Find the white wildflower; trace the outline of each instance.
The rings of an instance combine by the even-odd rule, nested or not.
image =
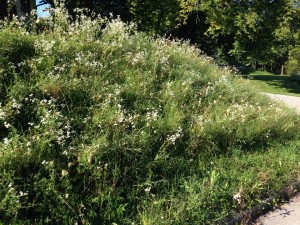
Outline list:
[[[7,129],[11,127],[11,123],[10,125],[9,123],[5,121],[4,124],[4,125]]]
[[[240,189],[238,193],[237,191],[237,193],[233,195],[233,199],[239,204],[241,204],[242,198],[241,194],[241,190]]]
[[[147,194],[148,193],[151,191],[151,187],[147,187],[149,188],[145,188],[144,190]]]
[[[62,170],[61,173],[62,177],[63,177],[68,175],[68,171],[66,170]]]
[[[168,136],[166,141],[172,145],[174,145],[177,139],[180,139],[178,138],[182,137],[183,133],[182,135],[182,129],[183,128],[179,127],[176,132],[175,134],[171,135]]]

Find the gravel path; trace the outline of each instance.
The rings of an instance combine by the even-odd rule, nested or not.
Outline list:
[[[258,225],[300,225],[300,193],[297,193],[299,194],[294,197],[288,202],[284,204],[277,209],[265,215],[260,217],[256,222],[255,224]],[[269,96],[274,100],[283,102],[290,107],[293,108],[300,114],[300,97],[289,96],[283,95],[275,94],[263,93]]]
[[[295,109],[299,114],[300,112],[300,97],[291,96],[276,94],[263,93],[267,95],[273,99],[277,101],[279,101],[283,102],[290,107]]]

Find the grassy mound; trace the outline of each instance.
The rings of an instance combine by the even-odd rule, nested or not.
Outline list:
[[[299,138],[300,119],[293,112],[256,93],[247,82],[230,75],[232,71],[216,67],[210,58],[201,55],[198,49],[184,42],[148,37],[136,31],[133,25],[127,25],[118,20],[106,21],[100,18],[90,19],[82,15],[74,22],[68,22],[68,18],[57,12],[55,26],[50,22],[51,29],[39,34],[25,32],[23,28],[6,25],[0,29],[0,77],[1,81],[0,106],[0,219],[3,223],[24,224],[199,224],[219,223],[234,212],[257,203],[254,199],[264,198],[270,189],[276,190],[296,174],[299,144],[285,147],[273,144]],[[281,162],[290,161],[280,167],[267,157],[274,157]],[[284,171],[290,171],[290,176],[278,181]],[[275,150],[264,150],[271,144]],[[255,167],[257,161],[261,167]]]

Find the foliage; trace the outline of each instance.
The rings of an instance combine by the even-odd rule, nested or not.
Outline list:
[[[287,64],[287,70],[289,74],[300,74],[300,49],[299,47],[295,47],[290,51],[289,60]]]
[[[241,63],[256,66],[257,63],[264,65],[268,65],[272,70],[274,66],[280,67],[286,60],[289,49],[287,46],[291,44],[296,37],[291,37],[298,32],[296,23],[299,19],[299,5],[293,1],[289,0],[281,1],[261,1],[257,0],[253,1],[213,1],[205,0],[203,1],[189,0],[180,5],[183,7],[181,17],[185,19],[192,11],[201,11],[205,13],[206,17],[206,23],[210,25],[205,34],[209,36],[211,40],[216,40],[215,52],[230,62],[237,61]],[[277,65],[279,62],[281,65]]]
[[[232,69],[217,67],[211,58],[200,54],[199,50],[188,43],[161,38],[153,38],[137,32],[134,24],[126,24],[117,19],[108,20],[99,16],[88,17],[81,11],[72,21],[64,8],[57,7],[47,25],[50,29],[37,35],[12,26],[4,26],[0,31],[0,63],[9,67],[1,67],[1,77],[9,77],[8,82],[1,83],[0,102],[0,221],[5,224],[206,224],[221,222],[233,212],[255,204],[260,199],[267,196],[269,189],[277,191],[287,182],[298,175],[299,143],[288,146],[274,146],[273,150],[263,153],[266,146],[299,138],[300,119],[295,113],[257,93],[242,80],[231,75]],[[280,174],[289,170],[289,176]]]
[[[119,15],[123,21],[132,21],[136,23],[140,31],[145,31],[152,34],[156,34],[188,39],[200,46],[203,51],[212,56],[222,64],[231,64],[239,63],[245,65],[251,65],[255,70],[257,65],[265,65],[270,71],[278,73],[287,60],[289,52],[299,41],[299,27],[300,15],[299,11],[300,7],[298,2],[293,0],[273,1],[264,1],[256,0],[252,1],[206,0],[201,1],[197,0],[188,0],[146,1],[130,0],[122,1],[118,0],[110,1],[97,1],[93,0],[83,1],[65,0],[65,5],[71,15],[75,16],[74,9],[78,8],[87,8],[94,11],[95,13],[107,16],[111,15],[115,18]],[[56,6],[53,0],[43,0],[40,2],[49,2],[52,6]]]
[[[154,34],[158,34],[162,35],[171,33],[175,30],[177,26],[177,22],[178,14],[180,9],[178,0],[167,0],[163,1],[157,0],[153,1],[149,0],[148,1],[130,0],[130,11],[132,15],[133,20],[138,26],[140,30],[147,31]]]
[[[100,1],[102,2],[91,0],[87,1],[83,1],[65,0],[64,3],[66,8],[71,15],[75,17],[74,9],[76,12],[76,8],[86,8],[92,11],[97,14],[101,14],[102,16],[113,17],[115,18],[119,16],[123,21],[128,21],[133,20],[138,26],[140,30],[150,32],[153,34],[158,34],[163,35],[167,33],[170,34],[177,26],[177,20],[179,11],[180,9],[178,0],[160,1],[144,1],[130,0],[122,1],[118,0],[112,1]],[[58,4],[62,1],[50,1],[42,1],[46,3],[50,3],[53,7]]]
[[[300,75],[296,73],[292,73],[290,79],[292,80],[290,81],[298,82],[296,83],[300,84]]]

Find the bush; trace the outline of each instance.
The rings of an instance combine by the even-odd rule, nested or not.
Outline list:
[[[162,217],[166,218],[166,224],[208,223],[214,219],[213,211],[223,218],[226,216],[219,205],[217,192],[213,192],[214,176],[209,180],[204,176],[211,155],[231,155],[234,149],[251,152],[254,146],[262,146],[299,137],[299,118],[294,113],[256,93],[246,81],[231,76],[231,71],[216,67],[212,59],[199,54],[199,50],[185,42],[173,41],[162,38],[151,38],[135,31],[134,25],[128,25],[118,20],[106,21],[99,17],[93,20],[82,15],[73,23],[60,19],[59,7],[55,18],[62,23],[54,27],[53,32],[26,35],[12,28],[8,31],[12,39],[17,38],[19,42],[10,42],[11,52],[1,59],[19,66],[13,72],[15,81],[2,84],[5,90],[0,99],[0,128],[2,132],[0,144],[0,221],[4,223],[20,224],[133,224],[159,224]],[[186,198],[180,194],[207,188],[216,195],[210,201],[204,192],[192,201],[192,195]],[[231,197],[233,190],[229,190],[222,199],[230,206],[229,211],[236,208]],[[189,183],[193,177],[203,178],[203,183],[197,185]],[[5,37],[8,29],[1,29],[0,37]],[[199,208],[207,209],[208,214],[197,213]],[[153,219],[148,218],[147,212],[153,212]],[[177,195],[170,201],[171,193]],[[196,203],[192,207],[187,201]],[[4,68],[4,74],[11,69]]]
[[[28,59],[33,57],[35,53],[34,44],[34,37],[20,34],[20,32],[11,30],[2,30],[0,34],[0,81],[6,83],[12,81],[14,72],[15,71],[19,72],[20,67],[20,63],[21,63]]]
[[[294,49],[290,51],[289,55],[289,59],[287,63],[287,71],[288,73],[293,75],[292,79],[296,79],[297,80],[299,78],[296,78],[298,73],[299,76],[300,72],[300,48],[295,47]]]
[[[292,73],[290,79],[292,80],[290,81],[297,82],[299,85],[300,83],[300,74],[294,73]]]

